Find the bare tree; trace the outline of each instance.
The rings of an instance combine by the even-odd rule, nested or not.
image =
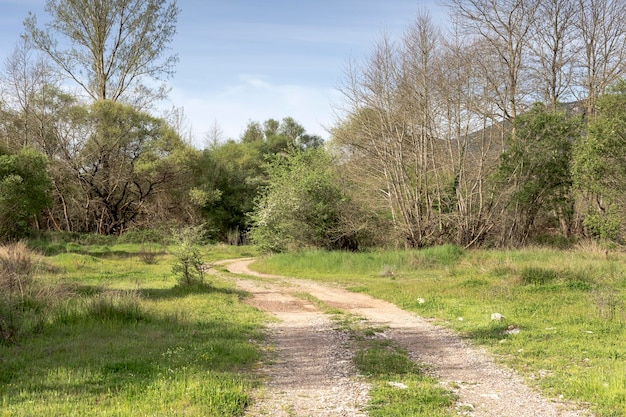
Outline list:
[[[496,165],[496,161],[501,151],[502,125],[496,122],[497,109],[490,94],[491,88],[490,74],[484,71],[484,63],[476,59],[477,54],[481,47],[480,42],[469,41],[456,30],[448,35],[436,80],[434,80],[440,95],[441,116],[438,121],[439,134],[447,148],[447,156],[439,156],[446,159],[442,163],[446,168],[451,179],[449,186],[449,212],[446,213],[454,233],[451,237],[459,244],[466,246],[479,245],[485,241],[494,227],[494,220],[498,204],[499,194],[493,192],[489,179],[493,175]]]
[[[440,35],[427,14],[421,14],[403,37],[401,44],[395,44],[385,37],[378,44],[369,61],[363,67],[352,67],[343,91],[350,105],[347,118],[334,133],[335,142],[344,149],[350,161],[343,166],[354,171],[354,180],[376,192],[370,195],[370,205],[378,210],[385,205],[398,240],[411,247],[417,247],[436,242],[447,229],[440,215],[444,204],[444,182],[450,179],[441,169],[440,155],[445,148],[437,136],[436,124],[438,94],[432,81],[438,63]]]
[[[176,55],[166,55],[166,50],[176,31],[176,22],[179,11],[175,1],[159,0],[47,0],[45,10],[52,17],[43,30],[38,27],[36,16],[31,14],[24,22],[27,38],[50,57],[63,73],[73,79],[93,100],[108,99],[115,101],[125,98],[130,101],[128,94],[133,88],[138,89],[144,94],[149,93],[153,96],[164,90],[153,91],[141,84],[146,77],[158,80],[163,76],[171,75],[177,59]]]
[[[224,141],[226,138],[225,134],[223,130],[216,119],[215,119],[204,136],[204,144],[206,149],[216,148],[220,143]]]
[[[596,100],[608,87],[624,75],[626,60],[626,3],[622,0],[578,0],[579,16],[577,28],[584,53],[580,63],[579,85],[582,89],[581,95],[587,101],[587,111],[591,115]]]
[[[538,6],[535,22],[533,26],[530,63],[532,67],[532,75],[536,82],[538,97],[556,111],[558,102],[571,99],[572,95],[572,82],[575,58],[580,51],[580,44],[575,40],[576,34],[575,29],[579,11],[577,4],[578,0],[543,0]]]
[[[20,123],[11,123],[13,127],[10,140],[10,147],[17,146],[37,146],[44,147],[46,133],[48,126],[47,119],[49,115],[43,110],[42,103],[54,99],[49,95],[58,85],[58,79],[54,75],[48,61],[34,51],[25,39],[21,39],[11,54],[5,61],[4,70],[0,76],[1,97],[7,109],[13,112],[15,117],[20,119]]]
[[[453,15],[460,17],[459,22],[467,34],[476,36],[485,40],[485,45],[490,47],[483,52],[493,55],[504,73],[504,77],[494,77],[490,78],[497,97],[501,97],[498,104],[504,118],[511,119],[517,116],[526,94],[524,72],[526,61],[525,55],[527,51],[531,30],[535,18],[539,0],[447,0],[447,5],[451,8]],[[485,70],[493,72],[495,68],[491,66]],[[485,63],[486,55],[479,57]]]

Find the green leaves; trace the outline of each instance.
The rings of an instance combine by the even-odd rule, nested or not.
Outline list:
[[[36,217],[50,202],[48,192],[51,186],[47,170],[48,164],[46,157],[32,148],[23,148],[17,153],[10,155],[0,155],[0,238],[11,239],[23,237],[28,231],[30,225]]]
[[[84,190],[90,198],[90,205],[95,212],[90,213],[92,230],[102,234],[110,234],[121,233],[146,213],[146,207],[157,197],[164,197],[183,182],[190,154],[189,147],[183,143],[179,136],[162,120],[138,111],[131,107],[110,101],[97,101],[90,107],[86,128],[89,133],[88,139],[82,148],[76,170]]]
[[[584,224],[588,232],[597,237],[612,240],[623,240],[623,233],[626,198],[623,191],[626,186],[626,82],[622,81],[598,100],[597,114],[589,123],[588,134],[580,139],[574,148],[574,160],[572,170],[575,185],[587,197],[584,201],[587,212],[584,220]]]
[[[530,111],[516,119],[514,123],[514,130],[509,139],[507,151],[502,155],[499,173],[502,190],[509,192],[509,209],[513,212],[510,219],[514,233],[513,239],[522,242],[527,238],[533,229],[536,218],[541,215],[544,223],[557,222],[552,213],[566,213],[572,203],[570,167],[572,143],[580,137],[582,130],[581,119],[574,117],[567,117],[564,112],[550,112],[543,104],[536,104]]]
[[[341,214],[348,199],[341,189],[338,177],[333,168],[331,158],[323,149],[308,149],[274,159],[269,167],[269,182],[258,200],[252,217],[254,226],[251,231],[251,239],[264,249],[278,252],[301,247],[317,247],[329,249],[336,249],[342,246],[343,231],[341,224]]]

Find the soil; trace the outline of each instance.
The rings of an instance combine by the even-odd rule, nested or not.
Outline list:
[[[560,399],[546,399],[523,383],[522,379],[510,370],[496,365],[492,357],[452,332],[387,302],[359,293],[353,293],[339,287],[298,279],[256,273],[247,267],[254,259],[227,261],[226,266],[229,271],[242,277],[235,280],[238,286],[252,294],[248,302],[259,309],[273,314],[278,320],[270,325],[268,347],[272,351],[262,369],[267,381],[263,389],[258,392],[253,406],[249,409],[248,416],[305,416],[309,417],[338,416],[367,416],[368,384],[358,374],[351,361],[353,355],[347,335],[335,329],[329,318],[317,306],[296,295],[307,293],[332,307],[363,317],[373,326],[382,326],[386,329],[383,335],[408,351],[411,358],[427,366],[436,378],[457,396],[456,410],[459,415],[479,417],[580,417],[592,414]],[[243,276],[273,278],[270,280],[257,280]]]

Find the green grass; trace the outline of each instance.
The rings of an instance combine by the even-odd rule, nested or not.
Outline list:
[[[514,368],[548,395],[588,404],[599,417],[626,415],[626,333],[626,257],[622,254],[575,250],[565,251],[537,248],[515,251],[463,251],[457,248],[446,246],[422,251],[402,251],[359,253],[335,252],[305,252],[267,257],[252,266],[259,271],[289,275],[339,283],[354,291],[364,292],[389,301],[425,317],[434,318],[491,350],[498,360]],[[491,314],[497,312],[506,317],[501,321],[491,321]],[[510,333],[511,328],[520,333]]]
[[[389,340],[378,336],[384,329],[370,327],[368,323],[352,315],[336,314],[335,318],[340,324],[340,328],[349,332],[356,347],[354,361],[360,373],[366,377],[371,386],[368,408],[369,415],[373,417],[450,417],[456,415],[454,408],[454,396],[438,385],[436,380],[425,373],[425,367],[413,361],[408,357],[406,352]]]
[[[386,328],[372,326],[365,319],[329,306],[317,298],[307,293],[298,293],[297,296],[311,302],[326,313],[331,315],[339,330],[347,332],[350,336],[355,348],[354,362],[360,374],[366,377],[371,386],[368,408],[369,415],[375,417],[448,417],[456,415],[453,394],[439,386],[437,380],[427,375],[425,366],[410,359],[407,353],[390,340],[379,336]]]
[[[261,328],[269,318],[241,302],[245,295],[218,277],[208,275],[207,284],[188,288],[175,287],[176,279],[171,273],[171,256],[166,253],[154,264],[144,264],[138,255],[140,244],[86,245],[73,244],[42,258],[34,278],[43,288],[54,287],[54,300],[45,308],[36,308],[42,319],[39,328],[21,335],[15,344],[0,344],[0,416],[149,416],[241,416],[251,399],[250,393],[260,382],[253,371],[261,356],[257,343],[263,336]],[[205,247],[206,260],[251,255],[248,248],[243,253],[235,248]]]

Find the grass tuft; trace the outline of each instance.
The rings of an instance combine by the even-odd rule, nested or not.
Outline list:
[[[360,373],[367,377],[372,387],[370,391],[370,400],[368,406],[368,415],[378,417],[394,416],[401,417],[451,417],[457,414],[454,409],[454,395],[440,386],[435,379],[427,375],[423,366],[409,358],[406,351],[400,348],[392,341],[379,335],[386,329],[371,327],[369,323],[355,316],[349,315],[340,315],[336,317],[342,328],[350,334],[357,348],[353,360]]]

